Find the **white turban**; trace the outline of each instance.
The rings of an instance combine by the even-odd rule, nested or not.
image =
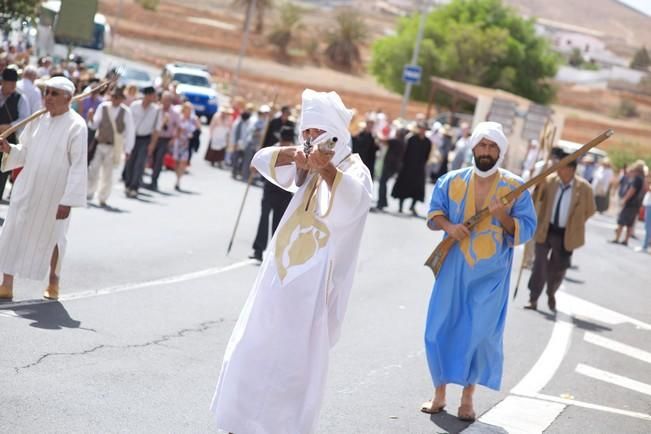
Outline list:
[[[72,96],[75,92],[75,87],[73,83],[68,79],[64,77],[60,76],[56,76],[49,79],[45,82],[45,86],[48,87],[62,90],[68,93]]]
[[[481,140],[485,138],[496,143],[499,147],[500,153],[499,157],[495,165],[489,171],[480,171],[473,157],[474,172],[481,177],[487,177],[495,173],[501,165],[504,160],[508,147],[508,141],[503,131],[502,125],[496,122],[480,122],[475,128],[470,139],[470,149],[474,149],[479,144]]]
[[[319,136],[318,141],[327,140],[333,137],[337,138],[333,160],[333,164],[337,165],[350,154],[351,144],[351,136],[348,129],[352,116],[352,112],[346,108],[339,95],[335,92],[319,92],[309,89],[304,89],[302,96],[302,107],[300,125],[301,133],[307,129],[314,128],[326,131],[326,133]]]

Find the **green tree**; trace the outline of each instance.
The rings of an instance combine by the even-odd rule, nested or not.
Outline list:
[[[288,58],[288,47],[295,33],[303,27],[301,21],[303,14],[303,9],[296,5],[287,1],[280,5],[278,19],[275,23],[271,32],[268,37],[269,41],[278,48],[279,53],[282,58]]]
[[[418,61],[423,70],[423,77],[434,75],[484,86],[504,89],[542,103],[549,102],[553,96],[553,89],[547,79],[555,75],[560,59],[550,48],[546,40],[536,35],[533,20],[524,20],[512,9],[503,5],[501,0],[453,0],[452,2],[433,11],[427,16]],[[419,16],[404,17],[399,23],[396,34],[379,39],[373,44],[373,53],[370,69],[381,84],[399,93],[403,90],[402,67],[410,61],[418,27]],[[414,87],[413,94],[416,99],[425,100],[429,92],[428,81],[423,79],[423,84]]]
[[[325,54],[328,60],[333,66],[348,71],[354,70],[361,62],[361,55],[359,46],[364,43],[368,35],[366,24],[361,14],[355,10],[350,8],[340,8],[335,15],[336,28],[328,33],[326,37],[327,45],[325,50]]]
[[[254,32],[259,34],[263,33],[264,29],[264,22],[265,12],[272,8],[273,4],[273,0],[237,0],[233,0],[233,5],[239,7],[244,8],[247,14],[250,9],[250,5],[255,1],[255,25],[253,29]]]
[[[650,65],[651,67],[651,58],[645,46],[637,50],[631,62],[630,67],[636,69],[643,70],[647,70]]]
[[[12,21],[17,20],[28,20],[34,18],[37,12],[37,8],[41,1],[39,0],[0,0],[0,28],[7,31]]]

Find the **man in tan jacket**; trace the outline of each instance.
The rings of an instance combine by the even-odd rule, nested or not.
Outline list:
[[[558,170],[557,175],[551,176],[543,183],[539,185],[540,191],[540,206],[538,210],[538,226],[534,237],[535,243],[535,256],[532,273],[528,285],[530,292],[530,303],[524,308],[537,310],[537,301],[543,289],[547,284],[548,305],[551,312],[556,312],[556,304],[555,295],[570,265],[570,261],[573,251],[584,244],[585,236],[585,222],[597,211],[591,186],[583,179],[576,175],[576,161]]]

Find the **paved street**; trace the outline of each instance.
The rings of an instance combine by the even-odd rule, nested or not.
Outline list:
[[[118,184],[109,202],[115,209],[111,212],[92,206],[73,210],[67,257],[64,264],[61,302],[40,301],[43,283],[16,280],[14,303],[0,304],[0,433],[144,432],[197,433],[216,432],[208,409],[228,338],[259,268],[248,260],[258,218],[261,188],[251,189],[231,255],[225,254],[245,184],[231,180],[229,172],[209,167],[202,160],[205,142],[183,182],[184,193],[173,192],[174,176],[169,171],[161,176],[161,193],[147,192],[139,200],[127,199]],[[585,433],[651,433],[651,256],[606,243],[614,228],[612,216],[596,216],[589,225],[587,246],[576,253],[559,302],[559,314],[554,318],[543,308],[539,313],[522,310],[528,295],[525,273],[518,297],[510,306],[505,339],[505,373],[501,393],[478,389],[476,406],[481,418],[472,426],[455,419],[460,388],[450,387],[447,412],[431,417],[419,412],[419,405],[433,394],[425,359],[422,335],[432,283],[431,271],[422,264],[441,236],[427,230],[423,219],[391,214],[369,214],[342,339],[332,352],[328,384],[318,434],[387,433]],[[7,206],[1,205],[0,216],[6,216]],[[420,204],[420,214],[426,214],[426,205]],[[521,250],[514,259],[519,266]]]

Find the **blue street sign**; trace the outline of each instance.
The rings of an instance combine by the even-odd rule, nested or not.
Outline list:
[[[422,69],[419,65],[408,65],[410,64],[404,66],[403,72],[402,79],[405,83],[419,84],[421,79]]]

